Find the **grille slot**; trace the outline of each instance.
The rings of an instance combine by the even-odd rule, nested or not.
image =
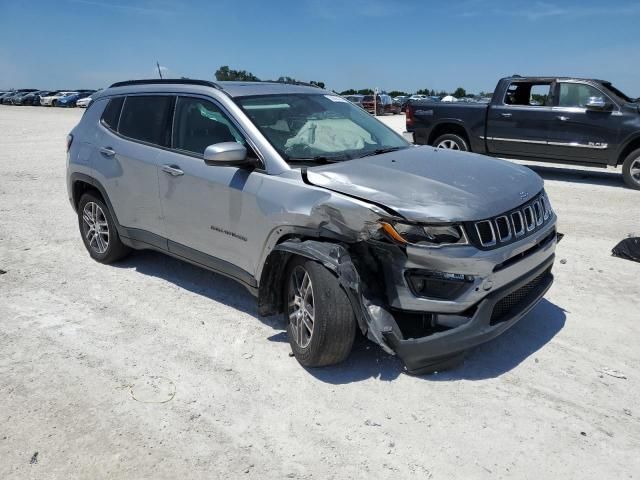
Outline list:
[[[543,215],[543,211],[542,206],[540,200],[534,202],[533,205],[536,221],[536,226],[538,226],[542,224],[544,220]]]
[[[520,211],[516,211],[511,214],[512,224],[513,222],[514,233],[517,238],[525,234],[525,227],[523,215]]]
[[[511,225],[509,220],[507,216],[501,216],[496,218],[496,222],[498,237],[501,242],[506,242],[510,240],[512,236],[511,231]]]
[[[533,210],[531,206],[527,206],[523,211],[525,222],[526,227],[527,231],[532,231],[535,227],[535,218]]]
[[[494,228],[492,222],[488,220],[476,222],[476,230],[478,234],[479,239],[482,246],[492,246],[496,244],[496,238]]]
[[[529,298],[532,291],[542,284],[551,271],[548,269],[528,283],[504,297],[495,304],[490,321],[490,325],[494,325],[505,321],[511,318],[528,303]]]

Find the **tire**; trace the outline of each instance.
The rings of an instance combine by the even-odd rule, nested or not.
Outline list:
[[[300,364],[306,367],[318,367],[336,364],[345,360],[351,352],[356,332],[356,321],[350,301],[334,275],[319,263],[302,257],[294,257],[288,266],[283,284],[284,316],[287,327],[287,336],[294,355]],[[308,279],[310,282],[308,290],[304,282]],[[311,333],[308,327],[311,322]],[[304,310],[300,309],[304,304]]]
[[[92,193],[85,193],[80,199],[78,207],[78,222],[81,235],[84,244],[91,257],[95,260],[101,263],[108,264],[115,262],[123,258],[130,253],[131,249],[122,243],[116,229],[112,214],[101,198]],[[101,233],[96,235],[95,224],[97,223]],[[90,225],[94,225],[93,229]]]
[[[470,151],[469,147],[465,139],[458,135],[454,134],[445,134],[440,136],[433,142],[433,146],[437,148],[449,149],[463,151]]]
[[[625,159],[622,168],[623,178],[627,186],[633,189],[640,190],[640,149],[632,151]]]
[[[51,102],[51,106],[53,107],[56,107],[57,103],[56,100],[54,100]]]

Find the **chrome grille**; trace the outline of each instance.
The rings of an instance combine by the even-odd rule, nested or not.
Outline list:
[[[474,223],[475,237],[476,242],[483,248],[490,248],[499,246],[521,238],[530,234],[545,224],[551,217],[551,207],[545,193],[543,192],[527,203],[516,209],[490,219],[482,220]]]

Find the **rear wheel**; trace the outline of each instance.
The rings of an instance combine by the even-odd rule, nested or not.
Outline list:
[[[319,263],[297,256],[291,262],[288,268],[284,287],[285,309],[285,318],[288,338],[295,357],[305,367],[317,367],[335,364],[344,361],[351,351],[356,331],[356,321],[350,302],[335,276]]]
[[[626,158],[623,164],[622,171],[624,180],[627,185],[631,188],[635,189],[640,190],[640,149],[637,149],[629,154]]]
[[[96,195],[92,193],[85,193],[80,200],[78,208],[78,218],[79,226],[83,241],[86,248],[92,258],[99,262],[107,264],[112,263],[124,257],[130,252],[130,248],[123,244],[120,239],[112,216],[108,208],[102,200]]]
[[[470,150],[467,143],[461,136],[454,134],[445,134],[440,136],[433,142],[433,146],[437,148],[456,150],[463,151],[468,151]]]

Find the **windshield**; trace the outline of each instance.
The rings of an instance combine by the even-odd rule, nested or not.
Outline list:
[[[627,102],[634,102],[638,100],[639,99],[633,99],[628,96],[608,82],[603,82],[602,85],[612,92],[617,96]]]
[[[341,161],[403,148],[407,148],[411,145],[400,136],[360,108],[336,95],[308,94],[262,95],[235,99],[247,115],[287,162],[306,161]]]

